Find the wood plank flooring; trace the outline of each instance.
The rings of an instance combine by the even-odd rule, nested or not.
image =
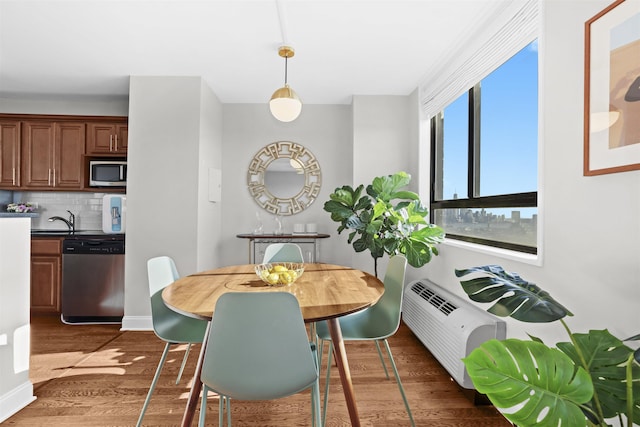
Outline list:
[[[32,338],[31,375],[37,400],[4,422],[3,426],[91,427],[106,426],[134,426],[136,422],[164,345],[152,332],[120,331],[118,325],[64,325],[55,317],[34,317],[32,321]],[[417,426],[458,427],[499,427],[511,425],[491,406],[475,406],[407,327],[403,324],[398,333],[389,340]],[[410,425],[397,385],[393,379],[386,380],[373,343],[350,343],[346,346],[362,425],[370,427]],[[144,420],[144,426],[174,426],[179,425],[188,394],[192,374],[200,347],[193,346],[183,380],[176,386],[175,381],[186,346],[175,346],[168,359]],[[310,426],[309,392],[286,398],[267,402],[232,402],[233,426]],[[350,425],[337,370],[332,368],[327,421],[329,427]],[[211,396],[207,409],[207,425],[217,425],[217,398]],[[323,366],[321,385],[323,390],[325,368]]]

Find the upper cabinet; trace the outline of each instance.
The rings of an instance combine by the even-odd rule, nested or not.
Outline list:
[[[128,127],[126,123],[88,123],[87,128],[87,155],[113,155],[126,156],[128,145]]]
[[[0,187],[5,188],[18,188],[20,184],[21,158],[20,149],[20,139],[21,132],[20,121],[10,120],[0,120]]]
[[[72,191],[94,191],[88,185],[87,167],[89,160],[102,157],[127,157],[128,135],[127,117],[117,116],[79,116],[15,114],[0,113],[0,190],[49,190]],[[116,189],[102,189],[107,192],[124,192],[122,188]]]
[[[85,151],[85,122],[45,122],[35,121],[33,122],[23,122],[22,149],[22,188],[29,189],[82,189],[84,181],[83,168],[83,158]]]

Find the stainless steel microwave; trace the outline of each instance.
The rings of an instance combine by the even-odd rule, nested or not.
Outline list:
[[[92,187],[125,187],[127,179],[127,164],[126,160],[93,160],[89,162],[89,174],[90,172],[89,185]]]

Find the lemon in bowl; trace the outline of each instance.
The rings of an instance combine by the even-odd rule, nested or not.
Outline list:
[[[256,273],[263,282],[270,286],[280,286],[289,285],[295,282],[304,272],[304,263],[282,262],[275,262],[273,263],[269,263],[259,264],[255,266]]]

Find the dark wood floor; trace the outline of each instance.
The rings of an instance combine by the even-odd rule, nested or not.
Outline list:
[[[152,332],[120,331],[118,325],[62,325],[58,318],[41,317],[32,319],[32,338],[31,375],[37,400],[4,422],[3,425],[84,427],[101,426],[134,426],[156,368],[163,346]],[[475,406],[406,326],[402,325],[390,343],[417,426],[468,427],[488,427],[511,426],[492,406]],[[373,343],[347,343],[347,349],[362,426],[410,426],[395,380],[386,380]],[[170,355],[145,418],[144,426],[179,426],[186,400],[199,346],[193,348],[183,380],[175,386],[175,379],[182,359],[184,347],[177,347]],[[267,402],[233,402],[233,420],[235,426],[310,426],[310,405],[308,392],[291,397]],[[350,426],[337,372],[333,368],[326,426]],[[217,399],[211,398],[208,407],[207,425],[217,425]]]

